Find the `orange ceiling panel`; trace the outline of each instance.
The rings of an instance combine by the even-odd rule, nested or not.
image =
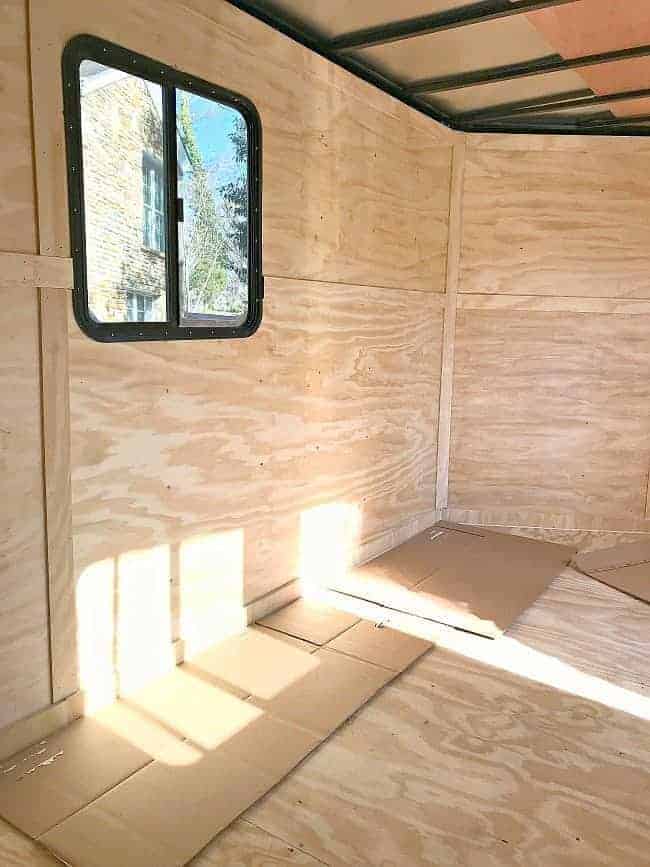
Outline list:
[[[650,43],[650,4],[644,0],[577,0],[577,2],[528,14],[529,19],[535,26],[554,46],[557,52],[566,58],[611,51]]]
[[[529,19],[560,55],[568,59],[586,55],[650,44],[650,3],[645,0],[578,0],[575,3],[528,14]],[[589,88],[599,95],[646,88],[650,88],[650,56],[584,68],[577,70]],[[646,113],[648,102],[635,101],[634,110],[630,109],[631,103],[616,103],[612,105],[612,112],[619,117]]]

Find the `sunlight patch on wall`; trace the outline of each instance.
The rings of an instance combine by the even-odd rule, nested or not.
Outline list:
[[[217,641],[244,630],[246,626],[246,614],[244,606],[244,529],[234,530],[197,536],[184,541],[180,548],[180,636],[184,643],[184,658],[190,658]]]
[[[116,645],[117,653],[118,690],[123,695],[138,689],[151,680],[168,672],[176,665],[172,648],[170,574],[170,552],[168,544],[144,550],[127,552],[118,558],[118,585]]]
[[[116,693],[115,668],[115,561],[111,558],[94,563],[83,571],[77,584],[76,595],[80,688],[85,693],[85,710],[89,713],[114,700]]]
[[[329,583],[332,579],[343,578],[352,564],[355,553],[359,545],[361,530],[361,510],[355,503],[335,502],[318,506],[302,512],[300,516],[300,544],[298,576],[301,580],[304,597],[312,598],[317,596]]]

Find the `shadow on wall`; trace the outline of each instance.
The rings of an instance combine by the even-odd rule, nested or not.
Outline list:
[[[129,551],[93,563],[83,570],[76,587],[76,606],[80,688],[84,692],[86,713],[92,713],[119,697],[130,694],[175,668],[179,641],[183,658],[189,660],[220,640],[243,631],[248,623],[245,602],[245,530],[237,529],[194,536],[178,544],[163,544],[148,548]],[[286,576],[301,578],[305,597],[315,598],[331,578],[343,576],[351,565],[360,540],[361,514],[358,505],[336,502],[311,508],[300,513],[298,550],[293,573]]]

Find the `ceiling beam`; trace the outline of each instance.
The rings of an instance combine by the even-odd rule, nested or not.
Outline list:
[[[523,62],[447,76],[420,80],[404,85],[404,90],[411,94],[433,93],[461,89],[474,86],[515,79],[537,76],[554,72],[576,69],[640,57],[650,56],[650,44],[636,47],[566,59],[556,54]]]
[[[623,117],[617,117],[609,121],[609,126],[620,127],[650,122],[650,114],[640,114]],[[599,128],[605,124],[605,120],[595,119],[585,120],[579,122],[579,126],[583,129],[588,128]]]
[[[516,4],[506,0],[481,0],[470,4],[436,13],[388,23],[343,34],[330,40],[329,44],[330,50],[339,51],[366,48],[486,22],[494,20],[576,2],[578,0],[524,0]]]
[[[488,118],[506,117],[515,114],[528,112],[532,113],[545,108],[555,108],[556,104],[592,97],[594,92],[589,89],[574,90],[546,96],[492,105],[486,108],[476,109],[459,114],[457,118],[463,121]]]
[[[489,118],[481,120],[467,121],[464,125],[467,131],[482,131],[489,126],[493,130],[496,126],[502,131],[518,131],[524,123],[530,128],[534,128],[543,131],[549,127],[570,129],[576,131],[581,130],[587,126],[587,121],[596,125],[610,123],[616,120],[609,111],[592,112],[586,117],[579,119],[571,115],[563,114],[551,114],[529,115],[521,119],[515,117]]]
[[[609,94],[595,94],[589,91],[578,91],[514,103],[504,104],[480,110],[464,113],[458,117],[462,120],[466,120],[484,118],[515,117],[569,109],[594,106],[646,98],[650,98],[650,88],[620,92]]]

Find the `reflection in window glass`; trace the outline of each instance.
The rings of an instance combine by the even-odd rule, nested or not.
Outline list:
[[[227,318],[230,323],[239,324],[245,320],[248,312],[248,177],[247,168],[248,146],[246,122],[239,112],[227,106],[177,89],[178,175],[178,195],[183,201],[184,219],[179,225],[179,267],[181,315],[186,324],[212,326],[215,316]]]
[[[143,174],[143,242],[145,247],[162,252],[164,251],[164,201],[165,197],[163,165],[149,153],[144,153],[142,170]]]
[[[87,282],[90,314],[97,322],[160,322],[166,320],[165,199],[163,160],[162,92],[160,86],[86,59],[80,66],[81,104]]]
[[[127,292],[126,300],[127,304],[127,317],[128,321],[135,321],[139,322],[152,321],[153,313],[153,297],[144,293]]]

